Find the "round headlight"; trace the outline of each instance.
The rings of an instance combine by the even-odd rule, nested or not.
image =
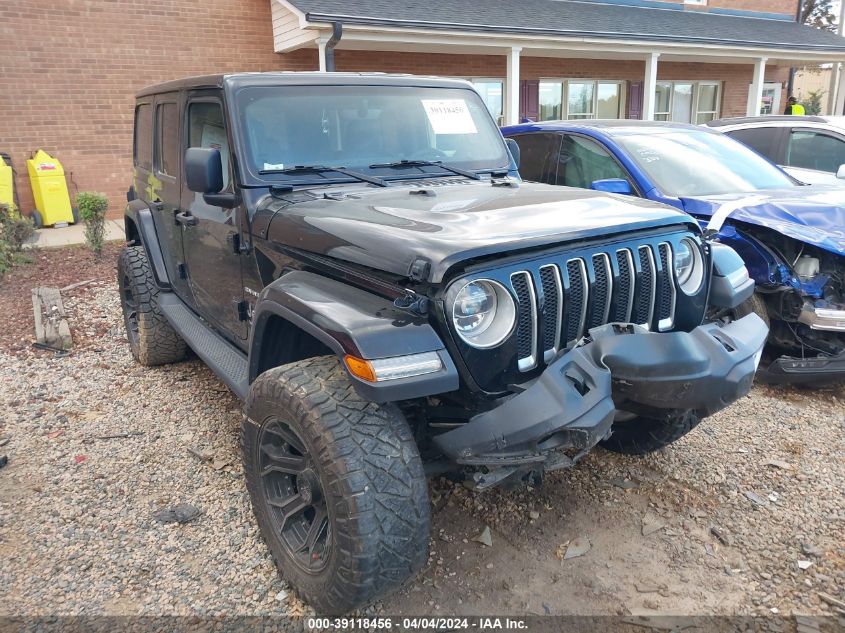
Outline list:
[[[674,261],[674,273],[679,287],[688,295],[694,294],[700,289],[704,274],[704,268],[702,256],[700,250],[695,242],[688,238],[684,238],[675,246]]]
[[[513,300],[504,287],[497,282],[486,280],[478,280],[466,284],[455,294],[452,306],[452,319],[455,330],[463,341],[476,348],[489,348],[500,344],[511,333],[515,320],[515,308]]]

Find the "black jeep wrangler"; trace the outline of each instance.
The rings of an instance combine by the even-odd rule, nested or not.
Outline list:
[[[480,489],[570,466],[598,443],[612,451],[639,455],[665,446],[749,391],[767,331],[756,314],[728,323],[704,322],[708,307],[733,308],[749,297],[755,286],[732,250],[707,240],[691,217],[663,205],[584,190],[519,182],[518,148],[505,142],[477,93],[465,81],[373,74],[271,73],[200,77],[158,85],[139,93],[135,112],[134,179],[125,216],[128,245],[119,259],[119,285],[130,347],[139,363],[151,365],[180,361],[190,346],[246,404],[241,436],[247,485],[260,528],[282,573],[303,597],[324,612],[344,612],[380,597],[414,575],[427,559],[430,517],[426,475],[452,471]]]

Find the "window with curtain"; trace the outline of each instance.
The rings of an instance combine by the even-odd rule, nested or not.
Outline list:
[[[696,124],[702,124],[715,119],[718,117],[719,103],[719,85],[715,83],[706,84],[701,82],[698,86]]]
[[[662,81],[657,83],[655,91],[655,104],[654,119],[660,121],[670,121],[684,123],[704,123],[718,117],[720,102],[720,84],[716,82],[668,81]]]
[[[623,104],[622,81],[580,80],[541,80],[539,86],[540,120],[615,118],[622,116],[621,109]]]

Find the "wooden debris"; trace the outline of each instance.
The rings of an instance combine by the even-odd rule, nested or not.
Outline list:
[[[57,288],[40,287],[32,289],[32,298],[35,321],[36,342],[57,350],[69,350],[72,345],[72,339],[61,297],[60,292]]]
[[[61,288],[59,292],[67,292],[74,289],[84,286],[97,281],[97,279],[89,279],[86,280],[70,284]]]

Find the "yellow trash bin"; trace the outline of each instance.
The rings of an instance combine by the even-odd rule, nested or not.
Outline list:
[[[27,166],[36,207],[36,211],[33,218],[37,226],[51,226],[57,224],[74,223],[75,219],[69,196],[63,168],[60,162],[45,152],[39,149],[32,158],[27,161]]]
[[[6,162],[4,159],[4,155],[0,154],[0,204],[6,204],[10,206],[14,204],[13,171],[11,164]]]

